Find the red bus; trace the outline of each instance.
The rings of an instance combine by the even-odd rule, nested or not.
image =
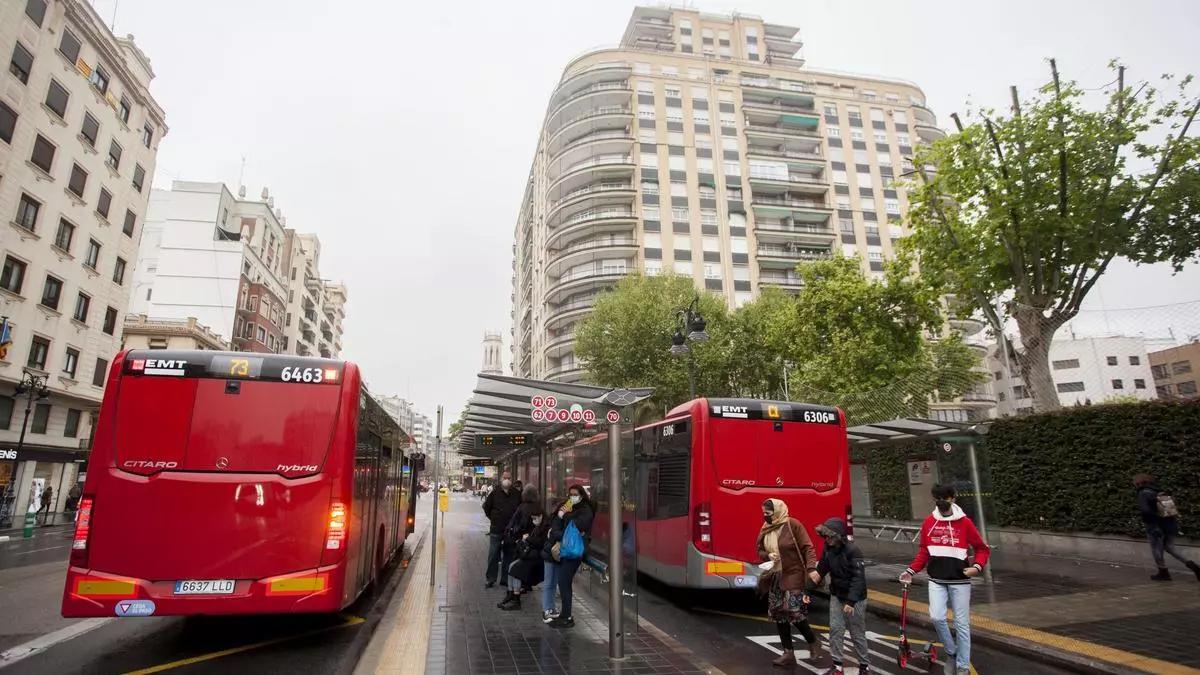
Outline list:
[[[850,519],[851,507],[848,446],[844,414],[837,408],[792,402],[716,398],[694,400],[674,408],[666,417],[625,434],[621,465],[634,468],[624,482],[627,522],[635,523],[635,538],[624,542],[626,553],[636,540],[637,571],[674,586],[697,588],[753,587],[759,570],[755,540],[762,523],[761,503],[769,497],[787,502],[789,513],[807,527],[819,554],[822,545],[814,527],[832,516]],[[608,552],[607,481],[607,436],[599,433],[556,452],[550,460],[551,495],[562,496],[570,483],[584,483],[599,507],[592,535],[592,550],[603,560]]]
[[[405,456],[408,437],[366,390],[356,364],[329,359],[207,351],[138,350],[120,353],[110,368],[79,509],[62,604],[64,617],[333,612],[351,604],[402,546],[413,525],[415,469]]]

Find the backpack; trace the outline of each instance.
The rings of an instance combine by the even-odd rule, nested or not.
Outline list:
[[[565,560],[582,560],[584,552],[584,543],[583,538],[579,530],[573,522],[569,522],[562,537],[559,556]]]
[[[1164,493],[1158,493],[1156,499],[1157,515],[1161,518],[1173,518],[1178,517],[1179,513],[1176,505],[1171,495]]]

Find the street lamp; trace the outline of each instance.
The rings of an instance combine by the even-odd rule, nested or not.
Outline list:
[[[26,396],[26,404],[23,421],[16,450],[18,457],[22,451],[31,410],[35,400],[42,400],[49,397],[49,391],[46,385],[46,378],[25,369],[22,380],[15,386],[14,397]]]
[[[706,322],[698,310],[699,297],[697,293],[687,308],[680,308],[676,310],[676,329],[672,337],[671,354],[677,356],[688,355],[688,368],[690,396],[694,399],[696,395],[696,371],[694,355],[687,342],[702,342],[708,340],[709,336],[706,330]]]

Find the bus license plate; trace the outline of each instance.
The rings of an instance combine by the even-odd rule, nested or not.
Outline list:
[[[181,580],[175,582],[174,595],[223,594],[232,594],[235,587],[235,581],[230,579],[224,579],[220,580]]]

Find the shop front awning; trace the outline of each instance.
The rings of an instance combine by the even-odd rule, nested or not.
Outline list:
[[[591,424],[604,422],[608,413],[645,400],[654,392],[651,388],[625,389],[527,379],[496,375],[480,374],[467,408],[463,430],[456,439],[461,451],[475,457],[494,458],[520,447],[535,446],[568,431]]]
[[[978,422],[955,422],[911,417],[855,426],[847,429],[849,443],[852,448],[878,447],[923,439],[933,440],[950,437],[979,437],[987,434],[987,424]]]

